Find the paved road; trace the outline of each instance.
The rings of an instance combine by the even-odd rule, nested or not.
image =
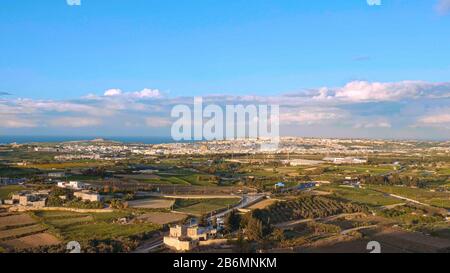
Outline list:
[[[439,207],[436,207],[432,205],[423,203],[419,201],[413,199],[398,195],[390,193],[375,189],[371,189],[373,190],[383,194],[385,194],[391,197],[405,201],[406,201],[417,204],[430,207],[437,208],[439,209]]]
[[[213,218],[218,217],[222,217],[234,210],[247,207],[252,205],[257,202],[265,198],[266,194],[249,194],[243,196],[241,202],[235,206],[225,211],[215,214],[208,218],[209,221]],[[150,251],[163,245],[163,236],[161,236],[157,238],[154,238],[144,243],[138,248],[132,253],[149,253]]]
[[[344,230],[340,233],[343,235],[345,235],[351,232],[356,231],[362,230],[365,229],[376,228],[379,226],[375,225],[367,225],[369,226],[364,226],[352,228],[345,230]]]
[[[214,214],[208,218],[208,220],[212,220],[214,218],[221,218],[230,213],[234,210],[245,208],[254,204],[263,199],[264,199],[267,194],[263,193],[261,194],[248,194],[243,196],[241,202],[235,206],[230,208],[225,211],[215,214]]]
[[[324,222],[324,223],[332,221],[342,217],[351,216],[362,214],[363,213],[341,213],[343,214],[334,215],[323,218],[319,218],[311,219],[313,218],[295,220],[276,224],[275,227],[284,229],[288,229],[296,226],[300,224],[309,222],[314,221]]]
[[[145,242],[135,250],[131,253],[149,253],[150,251],[163,245],[163,236],[161,236],[155,239],[156,238],[154,238],[146,242]]]

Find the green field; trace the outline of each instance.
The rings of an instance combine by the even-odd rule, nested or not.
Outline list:
[[[445,168],[447,169],[442,169],[438,170],[438,173],[442,175],[446,175],[450,176],[450,168]]]
[[[226,208],[229,206],[233,206],[237,204],[240,200],[236,198],[230,199],[188,199],[190,200],[184,199],[177,199],[175,203],[174,209],[177,211],[189,214],[198,215],[198,216],[202,215],[207,214],[214,211]]]
[[[258,212],[266,222],[269,222],[274,224],[303,219],[309,219],[322,218],[343,213],[349,213],[364,212],[366,207],[350,202],[344,202],[335,199],[322,196],[302,196],[295,199],[291,199],[284,201],[277,202],[264,209],[258,211]]]
[[[67,168],[90,168],[104,166],[108,166],[112,164],[110,163],[104,163],[100,161],[80,161],[78,162],[60,162],[62,163],[57,162],[53,163],[31,164],[27,165],[27,168],[32,168],[44,170],[63,170]]]
[[[11,193],[17,192],[22,190],[25,188],[22,186],[15,185],[11,186],[0,186],[0,199],[4,200],[9,198]]]
[[[384,174],[390,172],[394,170],[392,167],[381,166],[367,165],[340,165],[335,167],[335,171],[333,172],[336,172],[344,174],[368,174],[377,175]]]
[[[166,184],[183,185],[206,186],[214,186],[218,184],[215,180],[213,175],[189,173],[183,173],[175,172],[173,173],[159,173],[152,178],[145,178],[145,176],[139,175],[131,175],[123,176],[129,179],[133,179],[142,182],[153,184]]]
[[[368,185],[367,187],[371,189],[377,190],[383,192],[397,195],[418,201],[427,204],[437,207],[443,208],[450,209],[450,193],[444,192],[432,192],[426,189],[413,188],[405,187],[387,186],[377,185]]]
[[[332,192],[335,196],[349,201],[372,206],[383,206],[395,204],[403,202],[397,199],[376,191],[368,189],[342,187],[338,185],[325,185],[318,188],[321,190]]]
[[[20,177],[32,175],[40,173],[39,172],[39,170],[30,168],[20,168],[8,167],[0,165],[0,177]]]
[[[160,229],[159,225],[149,223],[135,224],[128,224],[124,225],[112,222],[115,220],[130,214],[126,212],[98,213],[84,213],[53,211],[40,211],[38,212],[34,212],[34,216],[42,222],[52,232],[65,241],[75,240],[81,242],[85,242],[91,240],[95,240],[116,239],[128,237],[154,231]]]

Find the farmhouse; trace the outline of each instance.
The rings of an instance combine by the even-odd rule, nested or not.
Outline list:
[[[49,192],[47,191],[40,191],[32,192],[24,191],[13,195],[11,200],[6,203],[11,204],[13,204],[21,206],[34,207],[45,207]]]
[[[101,196],[97,193],[91,191],[85,190],[77,192],[76,193],[75,191],[74,196],[81,199],[85,201],[98,202],[102,201],[101,200]]]
[[[201,228],[197,226],[191,226],[189,227],[179,225],[170,228],[169,236],[164,236],[164,244],[169,247],[175,249],[179,251],[187,251],[191,250],[199,245],[200,241],[206,241],[213,238],[217,236],[217,230],[212,228]]]
[[[88,186],[89,185],[81,182],[75,181],[70,181],[69,183],[65,182],[59,182],[58,181],[57,186],[61,188],[66,188],[76,190],[82,190],[87,188]]]

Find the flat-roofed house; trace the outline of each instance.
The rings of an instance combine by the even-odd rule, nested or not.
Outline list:
[[[98,193],[90,191],[85,190],[83,191],[76,192],[75,191],[74,196],[81,199],[85,201],[98,202],[102,201],[101,200],[101,196]]]

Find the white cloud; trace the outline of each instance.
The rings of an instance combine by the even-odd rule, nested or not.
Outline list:
[[[380,6],[382,4],[381,1],[382,0],[366,0],[367,4],[370,6]]]
[[[109,89],[104,92],[104,96],[109,97],[115,96],[119,96],[122,95],[122,90],[118,89]]]
[[[106,97],[114,97],[130,99],[143,99],[160,98],[162,97],[162,93],[157,89],[152,89],[146,88],[142,90],[134,92],[124,92],[120,89],[110,89],[105,91],[103,96]],[[93,99],[97,97],[91,94],[85,98],[89,98]]]
[[[361,128],[369,129],[372,128],[392,128],[392,126],[390,122],[386,121],[373,121],[375,122],[358,123],[353,127],[358,129]]]
[[[329,88],[325,87],[318,90],[316,95],[312,99],[319,100],[337,100],[349,102],[385,101],[396,101],[404,99],[431,98],[442,97],[446,97],[450,96],[450,83],[429,83],[421,81],[382,82],[353,81],[348,83],[344,86],[339,88]]]
[[[155,89],[148,89],[146,88],[139,92],[135,92],[130,95],[133,97],[142,99],[151,98],[158,98],[162,96],[161,92],[159,90]]]
[[[146,125],[149,127],[153,128],[157,128],[168,127],[172,125],[172,123],[171,119],[167,118],[159,117],[148,117],[150,118],[146,118]]]
[[[430,115],[426,116],[419,119],[419,122],[423,124],[436,125],[441,124],[450,123],[450,113],[442,113],[444,114],[440,114]]]
[[[447,120],[450,115],[450,111],[446,110],[450,102],[450,83],[434,83],[419,81],[383,82],[354,81],[339,87],[327,87],[307,90],[296,93],[269,96],[251,95],[238,96],[234,95],[208,95],[204,97],[204,104],[233,105],[240,104],[247,105],[276,104],[280,106],[280,125],[298,130],[303,125],[312,125],[323,128],[328,135],[341,130],[351,135],[358,131],[364,132],[368,128],[386,128],[396,132],[406,130],[412,126],[421,127],[429,127],[450,126]],[[171,127],[170,111],[175,104],[187,104],[192,106],[193,97],[166,97],[157,89],[145,89],[135,92],[124,92],[117,89],[110,89],[99,95],[93,95],[73,100],[47,100],[0,98],[0,128],[31,128],[30,133],[39,132],[54,133],[63,128],[101,127],[114,132],[119,132],[125,127],[135,133],[150,134],[161,128]],[[427,112],[427,109],[435,109],[440,106],[439,111]],[[395,120],[395,127],[389,122]],[[80,133],[90,131],[80,129]]]
[[[285,112],[280,112],[280,123],[283,124],[307,124],[305,125],[319,124],[344,118],[347,114],[343,111],[339,109],[329,108],[309,108],[305,109],[297,110]]]
[[[450,108],[445,107],[443,108],[436,108],[429,112],[423,115],[418,118],[416,123],[411,126],[411,127],[415,128],[426,127],[433,128],[446,129],[450,129]]]
[[[30,120],[16,117],[6,116],[0,116],[0,128],[33,128],[38,126],[35,121]]]
[[[102,120],[88,117],[62,117],[60,118],[56,118],[52,120],[51,121],[51,125],[57,127],[69,127],[74,128],[89,127],[93,127],[98,126],[102,124]]]

